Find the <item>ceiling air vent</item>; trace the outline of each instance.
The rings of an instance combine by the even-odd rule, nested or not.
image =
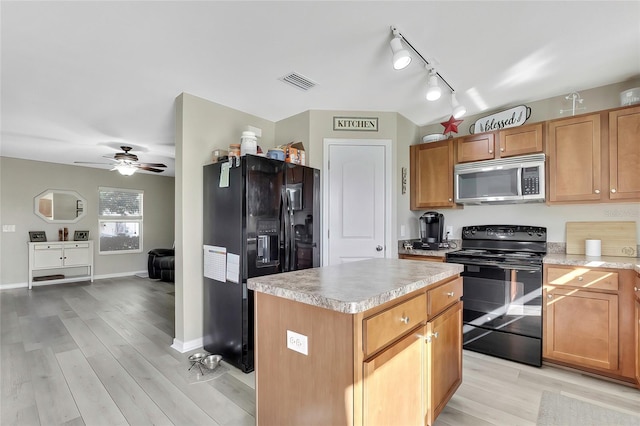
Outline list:
[[[306,91],[316,86],[318,84],[303,75],[293,72],[288,74],[278,79],[293,86],[299,89]]]

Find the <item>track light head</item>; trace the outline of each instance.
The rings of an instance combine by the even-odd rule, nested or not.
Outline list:
[[[457,101],[456,94],[455,92],[452,92],[452,105],[453,109],[452,114],[455,119],[456,119],[460,118],[466,114],[466,108]]]
[[[400,35],[395,35],[390,43],[392,52],[393,52],[393,57],[392,61],[394,69],[399,70],[406,68],[410,63],[412,59],[408,51],[403,48]]]
[[[426,65],[427,70],[428,68],[429,76],[427,88],[426,97],[427,100],[432,101],[438,100],[441,96],[442,90],[438,84],[437,73],[434,67],[430,65]]]

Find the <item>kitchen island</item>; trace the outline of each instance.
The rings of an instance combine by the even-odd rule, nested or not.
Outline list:
[[[461,265],[394,259],[376,259],[248,279],[248,287],[255,292],[256,356],[256,417],[258,425],[329,425],[431,424],[460,384],[462,371],[462,292]]]

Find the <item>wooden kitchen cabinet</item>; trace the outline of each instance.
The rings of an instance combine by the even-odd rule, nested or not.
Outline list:
[[[634,336],[637,332],[633,318],[635,314],[633,290],[635,272],[628,270],[578,266],[544,265],[543,346],[543,359],[548,362],[556,363],[629,382],[636,382],[637,349]]]
[[[635,331],[634,335],[635,337],[635,378],[637,387],[640,388],[640,273],[636,273],[636,283],[634,287],[635,299],[635,307],[634,311],[635,313],[634,317]]]
[[[462,335],[460,331],[462,327],[462,302],[457,302],[441,314],[427,323],[425,336],[427,341],[425,363],[425,377],[424,382],[428,385],[428,390],[425,394],[426,399],[425,404],[427,408],[425,424],[432,425],[439,414],[462,382]]]
[[[256,386],[257,394],[257,424],[298,424],[315,425],[344,424],[364,426],[369,425],[431,425],[462,382],[462,278],[456,275],[365,311],[353,314],[329,310],[260,292],[256,292],[256,321],[258,328],[256,335],[257,363]],[[308,337],[308,353],[302,354],[287,348],[282,339],[289,329]],[[268,332],[260,333],[260,327],[268,327]],[[260,357],[267,352],[270,357]]]
[[[547,126],[547,150],[548,186],[547,197],[550,204],[556,202],[589,201],[597,201],[602,198],[601,175],[601,138],[600,113],[550,121]]]
[[[410,210],[421,210],[439,207],[454,207],[453,156],[454,151],[452,139],[438,142],[415,145],[410,146]]]
[[[424,346],[423,325],[380,354],[369,360],[364,362],[363,383],[363,425],[418,425],[423,422],[422,409],[422,380],[421,375]],[[389,389],[393,389],[403,397],[389,398]]]
[[[543,123],[534,124],[510,128],[498,131],[499,156],[500,158],[538,153],[543,152]]]
[[[456,162],[461,163],[486,160],[538,153],[543,152],[543,122],[530,125],[522,126],[505,129],[498,131],[479,134],[460,138],[455,141],[456,147]]]
[[[633,200],[640,200],[640,106],[615,110],[609,113],[609,136],[608,140],[609,150],[609,199],[621,202]]]
[[[460,138],[456,140],[456,162],[460,163],[493,159],[495,158],[496,142],[496,132],[489,132]]]

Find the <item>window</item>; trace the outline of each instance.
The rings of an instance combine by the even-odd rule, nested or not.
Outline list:
[[[133,253],[142,251],[143,200],[143,191],[137,190],[99,187],[99,227],[100,231],[99,242],[99,254]]]

